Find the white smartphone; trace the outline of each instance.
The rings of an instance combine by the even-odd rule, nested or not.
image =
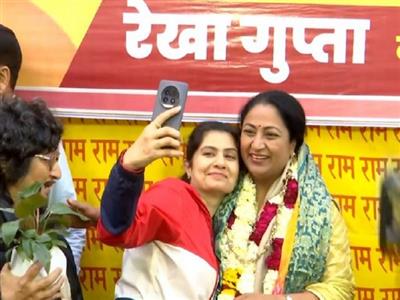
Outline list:
[[[167,120],[162,126],[167,126],[172,127],[179,130],[182,120],[184,109],[186,102],[188,90],[188,85],[186,82],[182,82],[169,80],[161,80],[159,86],[158,90],[155,104],[153,112],[152,119],[153,120],[161,113],[176,106],[181,106],[180,112],[176,115]]]

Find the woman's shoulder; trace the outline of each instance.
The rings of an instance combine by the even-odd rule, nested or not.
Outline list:
[[[146,206],[165,211],[165,210],[169,210],[173,207],[180,207],[181,210],[193,208],[194,205],[199,205],[196,203],[201,202],[200,197],[194,188],[189,184],[182,180],[174,178],[167,178],[156,183],[151,186],[142,196],[141,205]]]
[[[189,188],[192,186],[181,179],[170,177],[157,182],[152,185],[151,188],[166,188],[174,190],[174,189]]]
[[[194,190],[192,186],[186,182],[180,179],[174,178],[166,178],[151,185],[149,189],[146,192],[146,194],[151,195],[169,195],[173,194],[178,195],[184,195],[188,193],[190,193],[191,194]]]

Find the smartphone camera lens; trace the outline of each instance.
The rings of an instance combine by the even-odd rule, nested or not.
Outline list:
[[[163,88],[161,93],[161,97],[160,101],[163,107],[167,109],[171,108],[178,104],[179,102],[179,92],[177,88],[173,86],[168,86],[164,88]]]

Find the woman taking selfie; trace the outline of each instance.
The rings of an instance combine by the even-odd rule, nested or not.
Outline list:
[[[305,113],[299,102],[289,94],[279,91],[270,91],[259,94],[247,102],[240,114],[241,120],[240,153],[246,169],[240,177],[234,191],[223,200],[213,217],[216,243],[216,254],[220,261],[221,277],[218,299],[223,300],[235,299],[239,300],[250,299],[256,300],[281,299],[353,299],[354,284],[346,226],[337,206],[330,195],[307,147],[304,143],[305,127]],[[139,195],[142,185],[130,186],[132,195]],[[127,226],[120,222],[121,227]]]
[[[111,172],[109,180],[102,198],[101,215],[98,230],[101,240],[105,243],[130,249],[125,250],[122,267],[122,275],[116,286],[115,293],[116,299],[210,299],[215,293],[218,278],[219,268],[214,252],[214,244],[212,228],[212,216],[224,197],[232,191],[237,181],[239,170],[238,135],[237,129],[229,125],[217,122],[205,122],[198,125],[191,134],[187,146],[185,167],[186,171],[186,180],[166,179],[153,185],[137,199],[136,192],[141,189],[143,181],[143,168],[154,159],[170,154],[180,155],[179,146],[179,132],[174,129],[160,126],[172,113],[168,111],[147,126],[136,142],[123,154]]]

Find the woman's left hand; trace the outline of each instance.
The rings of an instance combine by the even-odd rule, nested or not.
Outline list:
[[[82,221],[79,217],[75,216],[72,216],[70,221],[71,221],[70,227],[75,228],[86,228],[97,225],[97,222],[100,216],[100,209],[91,205],[87,203],[78,201],[76,200],[68,199],[67,202],[68,204],[73,210],[78,212],[90,219],[87,221]]]

